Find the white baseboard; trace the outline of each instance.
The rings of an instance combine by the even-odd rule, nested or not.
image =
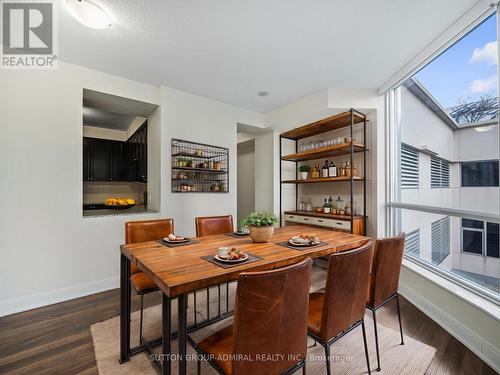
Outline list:
[[[439,307],[432,303],[421,295],[417,293],[410,287],[404,283],[400,281],[399,290],[400,294],[406,298],[411,303],[463,344],[497,372],[500,373],[500,354],[496,349],[467,327]]]
[[[119,287],[119,278],[116,277],[106,279],[73,286],[69,287],[18,298],[0,302],[0,317],[37,308],[77,298],[117,288]]]

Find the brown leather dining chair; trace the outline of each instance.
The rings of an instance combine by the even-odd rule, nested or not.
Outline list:
[[[398,289],[399,279],[404,250],[405,234],[403,233],[398,236],[376,240],[366,303],[366,307],[373,312],[373,315],[377,359],[377,371],[381,371],[376,316],[376,311],[388,302],[394,299],[396,300],[401,340],[401,345],[404,345],[400,311]]]
[[[199,237],[222,234],[228,233],[232,233],[234,229],[232,215],[224,215],[222,216],[214,216],[196,217],[195,220],[196,236]],[[221,316],[221,294],[220,283],[218,286],[218,315]],[[229,311],[229,283],[226,283],[226,310]],[[209,288],[207,288],[207,320],[209,317],[209,305],[210,293]],[[196,292],[195,294],[195,305],[196,303]]]
[[[366,296],[373,251],[373,240],[358,249],[337,253],[330,256],[327,271],[327,280],[324,292],[310,293],[308,324],[308,334],[325,348],[327,374],[331,375],[330,362],[330,345],[357,327],[361,325],[362,329],[365,354],[369,374],[371,374],[364,322]]]
[[[139,221],[125,222],[125,240],[126,244],[159,240],[174,232],[174,224],[173,219],[160,219],[156,220]],[[159,290],[157,286],[153,281],[137,268],[135,264],[131,263],[131,272],[130,281],[133,288],[140,297],[140,324],[139,337],[140,345],[143,345],[143,338],[142,334],[143,326],[144,295]]]
[[[302,368],[305,375],[305,360],[307,349],[307,310],[312,260],[308,258],[300,263],[270,271],[241,273],[238,280],[235,312],[233,323],[219,330],[197,343],[188,335],[188,340],[198,354],[204,357],[216,371],[222,374],[242,375],[251,374],[288,374]],[[197,374],[200,375],[201,361],[197,362]]]
[[[228,233],[232,233],[234,229],[233,224],[233,220],[232,215],[226,215],[222,216],[198,217],[195,218],[196,236],[199,237],[220,234]]]

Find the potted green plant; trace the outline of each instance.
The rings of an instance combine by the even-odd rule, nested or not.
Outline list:
[[[259,243],[263,242],[267,242],[271,239],[274,232],[274,226],[278,221],[277,217],[271,213],[265,212],[255,212],[250,214],[241,221],[241,227],[247,227],[249,230],[250,236],[254,242]]]
[[[302,165],[298,167],[298,171],[300,175],[300,179],[305,180],[309,179],[308,178],[308,175],[311,169],[309,165]]]

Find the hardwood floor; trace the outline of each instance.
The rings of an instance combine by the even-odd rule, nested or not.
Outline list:
[[[5,317],[0,318],[0,374],[31,374],[42,375],[97,374],[91,335],[89,329],[91,324],[108,319],[119,314],[119,289],[105,292],[37,309]],[[426,373],[434,375],[441,374],[495,374],[495,372],[463,345],[403,298],[401,298],[401,305],[404,334],[437,348],[437,353]],[[380,323],[393,329],[398,330],[395,304],[389,304],[378,311],[377,318]],[[160,293],[153,293],[145,297],[146,307],[161,303]],[[133,297],[133,311],[139,308],[139,297]]]

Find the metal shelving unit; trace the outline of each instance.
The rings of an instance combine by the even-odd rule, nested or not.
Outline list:
[[[216,193],[227,193],[229,190],[229,148],[205,144],[178,139],[172,139],[171,144],[171,175],[172,192],[179,193],[193,193],[197,192]]]
[[[282,225],[283,209],[283,184],[295,184],[295,206],[296,210],[290,213],[297,214],[302,214],[297,210],[299,185],[320,183],[325,184],[350,183],[350,195],[351,209],[350,215],[342,215],[343,220],[349,220],[351,224],[351,233],[353,233],[355,220],[363,220],[363,234],[366,235],[366,157],[367,150],[366,145],[366,126],[367,124],[366,115],[352,108],[350,110],[280,134],[279,146],[280,158],[280,225]],[[299,180],[298,175],[298,163],[302,161],[318,160],[329,157],[333,157],[341,155],[349,155],[351,168],[354,165],[354,153],[362,153],[363,157],[363,176],[346,176],[331,178],[323,178],[311,180]],[[338,144],[305,151],[298,152],[298,142],[303,139],[346,127],[349,127],[351,143]],[[363,211],[362,215],[354,215],[354,183],[362,183],[363,187]],[[283,163],[295,163],[295,179],[282,180],[282,171]],[[283,140],[289,140],[295,142],[295,153],[287,155],[282,155],[283,145]],[[363,139],[362,143],[354,142],[354,124],[362,124]],[[327,217],[329,214],[309,212],[302,212],[306,216]],[[339,218],[339,215],[330,215],[333,217]]]

